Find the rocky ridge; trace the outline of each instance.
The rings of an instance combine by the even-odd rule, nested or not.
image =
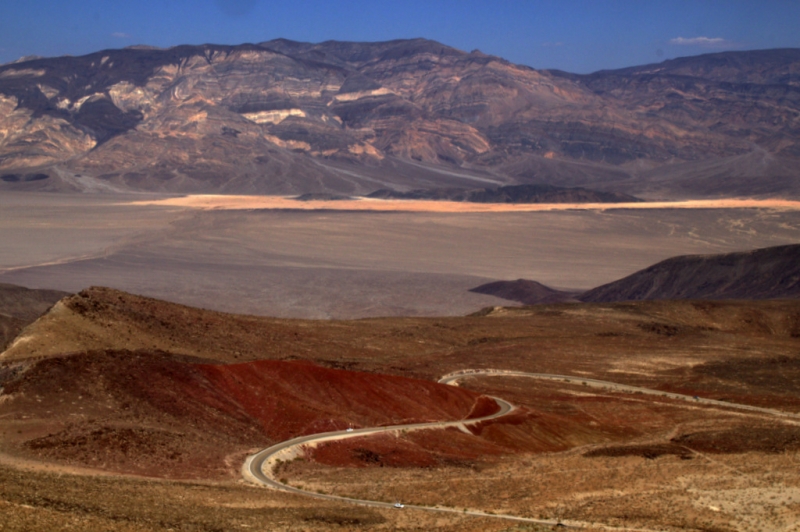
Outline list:
[[[599,302],[658,299],[777,299],[800,297],[800,245],[788,245],[728,254],[672,257],[617,281],[595,288],[580,295],[579,300],[586,302]]]
[[[469,290],[473,292],[491,295],[505,299],[522,303],[526,305],[562,303],[565,302],[577,302],[577,293],[557,290],[551,288],[538,282],[524,279],[519,279],[515,281],[499,281],[482,285]]]
[[[643,200],[627,194],[589,190],[581,187],[557,187],[550,185],[513,185],[494,188],[471,189],[445,188],[411,190],[407,192],[400,192],[388,189],[381,189],[366,196],[370,198],[389,199],[416,199],[458,201],[478,203],[606,203],[639,202]]]
[[[709,255],[692,255],[673,257],[636,272],[626,277],[581,293],[555,290],[535,281],[520,279],[513,281],[498,281],[475,287],[469,291],[496,296],[528,305],[567,302],[606,303],[629,301],[660,300],[739,300],[800,299],[800,244],[764,248],[736,253]],[[800,336],[800,321],[796,320],[795,327]]]
[[[378,189],[475,188],[475,184],[543,184],[617,191],[647,196],[680,197],[744,194],[800,195],[796,160],[800,155],[800,87],[797,80],[800,50],[729,52],[673,60],[659,64],[585,75],[537,70],[475,51],[468,53],[425,39],[372,43],[328,42],[313,44],[280,39],[256,44],[181,46],[168,49],[134,48],[106,50],[80,57],[38,58],[0,66],[0,188],[35,190],[145,190],[149,191],[288,194],[321,193],[364,194]]]

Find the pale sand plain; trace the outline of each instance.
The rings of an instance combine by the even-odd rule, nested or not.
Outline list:
[[[781,199],[722,198],[707,200],[657,201],[647,202],[615,203],[541,203],[517,204],[478,203],[430,200],[405,200],[358,198],[329,201],[318,200],[298,201],[292,197],[280,196],[206,195],[187,195],[187,196],[135,201],[136,205],[156,205],[229,210],[249,209],[334,210],[428,212],[469,213],[476,212],[540,212],[544,211],[640,209],[647,210],[674,209],[727,209],[756,208],[790,210],[800,210],[800,201]]]
[[[196,196],[178,197],[7,193],[0,196],[0,282],[74,291],[93,285],[102,285],[191,305],[218,310],[285,317],[348,318],[379,316],[460,315],[509,301],[468,292],[469,288],[494,280],[527,278],[558,288],[587,289],[616,279],[675,255],[720,253],[800,242],[800,201],[738,199],[663,203],[580,205],[489,205],[446,202],[359,200],[302,202],[282,197],[228,196]]]

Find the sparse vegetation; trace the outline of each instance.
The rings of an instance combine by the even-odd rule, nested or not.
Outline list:
[[[233,485],[243,460],[262,432],[241,430],[249,424],[238,409],[208,410],[195,390],[222,390],[224,385],[187,386],[200,370],[218,376],[235,369],[237,401],[241,401],[249,366],[210,363],[238,351],[241,360],[291,355],[323,366],[341,365],[374,373],[413,375],[431,380],[456,369],[493,366],[536,372],[575,374],[675,392],[800,411],[796,387],[796,341],[789,317],[800,312],[795,302],[717,303],[711,308],[676,302],[504,309],[481,318],[370,320],[355,322],[297,322],[221,315],[99,289],[85,292],[77,315],[62,312],[58,319],[96,332],[91,338],[70,336],[67,341],[109,345],[108,350],[31,362],[24,372],[6,372],[4,395],[15,400],[0,402],[3,452],[25,459],[49,458],[59,468],[86,466],[136,473],[143,463],[161,474],[174,464],[185,464],[196,478],[218,478],[218,489],[255,493],[270,505],[291,496]],[[658,395],[639,395],[591,386],[582,378],[535,382],[518,377],[465,377],[453,391],[502,397],[521,407],[505,419],[483,423],[468,433],[458,430],[402,431],[327,443],[273,467],[281,483],[320,493],[465,510],[437,517],[440,529],[504,530],[508,522],[463,516],[468,507],[497,514],[532,515],[646,528],[727,530],[735,525],[749,529],[782,526],[798,508],[795,429],[759,414],[737,413]],[[364,514],[353,523],[341,504],[331,503],[332,513],[267,514],[276,529],[295,526],[402,529],[432,525],[416,512]],[[114,518],[90,508],[82,513],[89,525],[114,530],[154,527],[153,522]],[[112,350],[121,330],[145,331],[125,342],[170,342],[181,354],[151,351],[143,346],[131,351]],[[345,427],[325,416],[298,424],[309,432]],[[70,329],[57,320],[42,324],[38,333],[65,339]],[[668,339],[636,325],[657,321],[678,331]],[[408,420],[390,400],[381,409],[397,416],[387,424]],[[207,346],[235,342],[235,349],[215,353]],[[50,488],[25,484],[25,498]],[[213,445],[219,454],[203,460],[203,445]],[[142,486],[191,486],[174,480],[163,484],[144,482]],[[239,504],[217,495],[212,507]],[[227,529],[237,513],[219,513]],[[424,394],[445,401],[436,385]],[[215,523],[201,513],[190,524]],[[113,327],[93,327],[113,315]],[[46,522],[46,510],[35,507],[36,518]],[[278,408],[275,415],[288,416],[289,404]],[[91,477],[74,477],[74,481],[92,485]],[[225,328],[243,332],[227,339]],[[285,387],[294,377],[288,374],[279,383]],[[30,509],[11,505],[21,516]],[[253,405],[263,409],[265,393]],[[471,342],[491,335],[493,342]],[[420,392],[411,401],[420,409]],[[162,383],[142,388],[142,381]]]

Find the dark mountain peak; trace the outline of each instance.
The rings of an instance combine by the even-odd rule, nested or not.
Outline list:
[[[466,55],[464,52],[432,40],[421,38],[413,38],[378,42],[328,41],[315,44],[278,39],[259,43],[263,47],[278,51],[288,55],[327,61],[339,65],[348,65],[357,68],[366,64],[378,61],[394,60],[422,54],[429,54],[441,56],[457,56]]]
[[[132,45],[124,47],[123,49],[140,50],[162,50],[166,49],[161,47],[145,44],[135,44],[137,45]]]
[[[465,52],[432,40],[421,38],[416,39],[392,41],[389,44],[393,45],[381,56],[387,59],[424,53],[442,56],[461,56],[466,55]]]
[[[777,49],[721,52],[676,58],[657,63],[612,70],[601,70],[588,76],[673,76],[697,78],[718,82],[770,84],[800,84],[800,48]]]
[[[500,298],[519,302],[526,305],[559,303],[568,302],[578,302],[575,298],[577,292],[571,292],[556,290],[536,281],[521,279],[513,281],[499,281],[485,284],[469,290],[471,292],[494,296]]]
[[[617,281],[589,290],[578,298],[585,302],[606,302],[636,300],[675,299],[772,299],[800,297],[800,245],[786,245],[727,254],[678,256],[665,260]]]
[[[283,51],[288,50],[303,50],[315,46],[313,43],[301,41],[296,41],[284,38],[278,38],[268,41],[264,41],[257,44],[262,47],[274,49]]]

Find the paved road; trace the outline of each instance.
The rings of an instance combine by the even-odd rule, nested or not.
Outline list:
[[[395,508],[395,503],[355,499],[346,497],[311,492],[285,484],[275,479],[272,473],[273,467],[282,461],[288,461],[301,454],[304,446],[315,445],[325,441],[339,440],[386,432],[405,432],[424,429],[455,427],[464,428],[485,421],[505,416],[516,408],[507,401],[493,397],[499,408],[494,414],[477,418],[440,422],[420,423],[328,432],[299,437],[279,443],[248,457],[243,467],[243,473],[246,479],[277,489],[322,499],[345,502],[367,506],[383,508]],[[404,508],[487,517],[500,517],[511,520],[551,525],[555,525],[559,522],[555,520],[536,519],[513,516],[501,516],[478,511],[466,511],[446,508],[410,505],[405,505]]]
[[[507,401],[493,397],[499,407],[496,413],[481,418],[390,426],[328,432],[299,437],[274,445],[248,457],[243,467],[243,475],[246,479],[271,488],[321,499],[381,508],[394,508],[394,503],[358,499],[312,492],[281,483],[273,477],[273,467],[282,461],[288,461],[302,454],[304,446],[314,446],[321,442],[339,440],[386,432],[405,432],[423,429],[457,427],[467,430],[466,426],[501,417],[513,411],[515,407]],[[799,419],[800,415],[782,411],[661,391],[583,377],[489,369],[485,370],[463,370],[443,376],[438,382],[457,386],[457,381],[466,377],[483,376],[506,376],[553,380],[632,393],[651,395],[695,403],[749,411],[776,416]],[[406,505],[405,509],[413,509],[494,518],[549,525],[561,524],[569,527],[580,528],[592,527],[618,531],[655,532],[647,529],[605,526],[601,524],[564,520],[535,519],[503,514],[459,510],[452,508]]]
[[[445,384],[455,384],[461,378],[473,376],[505,376],[524,377],[547,380],[553,380],[588,386],[637,394],[652,395],[666,398],[686,401],[697,404],[701,404],[759,413],[788,418],[800,419],[800,414],[792,413],[779,410],[717,400],[627,385],[595,379],[563,375],[521,372],[517,371],[488,369],[490,370],[463,370],[451,373],[442,377],[438,382]]]

